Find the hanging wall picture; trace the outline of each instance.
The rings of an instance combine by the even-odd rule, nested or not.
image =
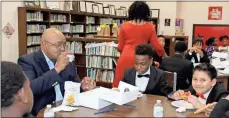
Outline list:
[[[12,36],[15,31],[13,27],[8,23],[6,25],[2,30],[2,31],[8,39]]]
[[[222,6],[212,6],[208,8],[208,20],[222,20]]]

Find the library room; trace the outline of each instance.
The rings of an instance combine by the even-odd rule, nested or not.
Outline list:
[[[144,1],[135,1],[107,0],[103,1],[71,0],[0,0],[1,38],[1,117],[8,117],[229,117],[229,39],[229,0],[218,1],[170,0],[160,1],[156,0]]]

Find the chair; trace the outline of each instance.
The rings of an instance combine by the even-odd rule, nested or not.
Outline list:
[[[167,81],[168,85],[168,87],[173,88],[173,92],[177,91],[176,90],[177,80],[177,74],[178,73],[174,72],[165,71],[165,77]]]

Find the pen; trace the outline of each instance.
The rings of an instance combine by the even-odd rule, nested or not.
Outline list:
[[[94,113],[96,116],[96,114],[100,114],[110,112],[115,111],[115,109],[111,109],[113,110],[107,110],[99,112]]]

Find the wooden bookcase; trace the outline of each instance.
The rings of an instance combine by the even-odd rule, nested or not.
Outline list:
[[[184,41],[188,47],[188,36],[173,36],[165,35],[165,40],[166,38],[165,43],[165,47],[164,48],[168,56],[170,56],[174,55],[175,51],[174,46],[175,46],[175,42],[178,41]]]
[[[19,56],[38,50],[40,45],[39,42],[42,34],[45,29],[52,27],[54,27],[58,29],[65,35],[68,42],[72,42],[73,41],[82,43],[83,53],[74,53],[76,59],[75,61],[75,65],[77,68],[79,77],[82,78],[86,76],[87,74],[86,62],[86,58],[84,46],[88,43],[93,42],[97,43],[102,42],[110,42],[112,41],[118,43],[117,37],[111,36],[96,36],[97,32],[96,33],[95,27],[101,25],[99,24],[104,24],[104,19],[110,19],[111,23],[108,24],[112,27],[112,22],[117,20],[121,24],[126,21],[127,21],[127,17],[110,15],[90,13],[84,12],[55,10],[40,8],[22,7],[18,7],[18,22],[19,44]],[[111,87],[111,83],[103,82],[97,82],[97,86]],[[149,20],[155,24],[157,30],[158,21],[160,21],[156,18],[152,18]],[[84,27],[79,29],[73,31],[74,27]],[[92,22],[87,19],[93,19]],[[118,58],[116,57],[109,56],[112,58]],[[63,28],[68,26],[70,28]],[[95,30],[89,30],[93,28]],[[31,38],[33,39],[31,42]],[[37,15],[30,15],[35,14]]]

